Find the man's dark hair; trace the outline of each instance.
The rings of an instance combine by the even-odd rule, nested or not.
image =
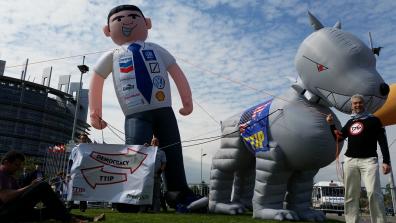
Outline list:
[[[137,11],[141,13],[144,19],[144,15],[143,13],[137,6],[133,5],[120,5],[110,10],[110,11],[107,18],[107,23],[109,26],[109,20],[112,15],[119,12],[127,10],[133,11]]]
[[[19,160],[23,162],[25,161],[25,157],[24,154],[15,150],[11,150],[7,152],[3,157],[1,161],[1,164],[4,164],[6,160],[7,161],[12,163],[16,160]]]

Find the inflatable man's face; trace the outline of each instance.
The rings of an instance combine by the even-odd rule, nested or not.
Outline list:
[[[108,19],[108,25],[104,26],[103,30],[106,36],[110,37],[116,45],[121,45],[128,42],[142,41],[146,40],[148,35],[148,31],[151,27],[151,23],[150,19],[144,17],[140,10],[135,10],[127,8],[112,14],[112,10]]]

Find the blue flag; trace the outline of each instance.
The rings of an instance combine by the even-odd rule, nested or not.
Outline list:
[[[241,135],[243,140],[247,147],[252,153],[256,153],[262,151],[269,151],[268,140],[268,133],[267,129],[268,125],[268,118],[271,102],[272,104],[272,98],[271,100],[266,101],[246,110],[243,114],[239,123],[240,125],[246,124],[247,126],[244,131]]]

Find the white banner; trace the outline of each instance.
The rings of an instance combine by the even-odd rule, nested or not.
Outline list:
[[[71,179],[68,186],[68,200],[93,201],[101,201],[117,203],[124,203],[141,205],[146,204],[151,204],[154,180],[154,168],[156,151],[156,147],[149,147],[134,145],[89,144],[80,144],[72,149],[70,157],[73,162],[71,169]]]

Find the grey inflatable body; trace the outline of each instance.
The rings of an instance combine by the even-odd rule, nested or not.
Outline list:
[[[209,210],[214,213],[233,214],[242,213],[246,207],[253,208],[253,217],[260,219],[322,221],[326,218],[323,213],[310,208],[313,179],[319,169],[331,163],[336,157],[336,143],[325,120],[326,114],[334,113],[328,107],[334,107],[341,112],[350,113],[350,96],[359,93],[365,97],[367,110],[374,113],[385,101],[387,96],[382,89],[388,87],[376,70],[376,59],[370,48],[352,34],[342,31],[339,23],[334,27],[324,27],[316,18],[309,13],[310,21],[315,31],[305,39],[299,48],[295,60],[295,64],[302,82],[295,84],[286,92],[273,100],[270,111],[275,113],[269,116],[269,123],[268,134],[270,151],[253,154],[246,148],[238,130],[242,112],[222,122],[222,134],[227,136],[221,140],[221,147],[214,156],[211,169],[209,203]],[[338,118],[333,114],[337,128],[341,127]]]

